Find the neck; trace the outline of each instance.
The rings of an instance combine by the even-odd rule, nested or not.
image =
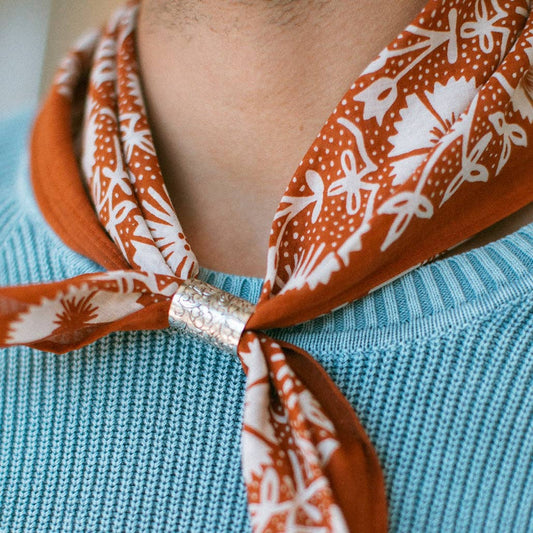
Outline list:
[[[216,270],[245,275],[263,276],[270,226],[282,194],[301,158],[341,97],[364,68],[413,18],[425,4],[425,0],[334,0],[257,0],[253,2],[206,0],[144,0],[141,9],[137,42],[149,115],[165,181],[181,222],[201,265]]]

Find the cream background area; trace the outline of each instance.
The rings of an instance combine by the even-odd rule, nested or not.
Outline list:
[[[104,23],[113,9],[123,4],[124,0],[51,0],[48,34],[44,56],[43,71],[40,87],[41,94],[45,92],[51,81],[58,63],[63,55],[69,49],[79,36],[92,27],[98,27]]]
[[[114,8],[122,4],[124,0],[0,0],[0,117],[12,114],[23,108],[35,107],[51,83],[57,65],[61,58],[81,34],[88,29],[102,24]]]
[[[16,113],[20,109],[36,105],[38,100],[40,79],[42,70],[44,51],[46,44],[50,4],[50,0],[0,0],[0,117]]]

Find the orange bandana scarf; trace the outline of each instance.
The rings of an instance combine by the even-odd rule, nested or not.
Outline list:
[[[315,360],[299,348],[271,339],[261,330],[285,327],[321,316],[361,296],[459,243],[533,201],[533,153],[529,148],[533,135],[533,20],[527,0],[431,0],[412,24],[375,59],[349,89],[323,127],[292,177],[273,221],[263,293],[238,342],[238,354],[247,376],[242,442],[242,461],[253,531],[367,532],[387,530],[384,482],[377,457],[351,407]],[[79,348],[113,331],[168,328],[172,297],[185,281],[196,276],[199,267],[171,204],[160,171],[144,107],[134,43],[137,5],[119,10],[102,34],[86,38],[65,60],[35,125],[32,142],[32,179],[37,200],[47,220],[67,245],[101,264],[107,271],[53,283],[0,289],[0,346],[20,344],[60,353]],[[86,108],[78,162],[71,126],[82,106]]]

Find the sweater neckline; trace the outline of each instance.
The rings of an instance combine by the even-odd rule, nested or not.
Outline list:
[[[490,309],[515,297],[533,292],[533,223],[529,223],[511,234],[483,246],[420,266],[402,275],[364,297],[321,317],[287,329],[287,333],[279,336],[290,338],[301,333],[351,333],[360,336],[363,331],[368,339],[368,331],[390,329],[392,336],[398,335],[398,328],[408,327],[418,334],[416,322],[429,320],[442,326],[449,325],[450,321],[465,320],[474,313]],[[199,278],[221,289],[254,302],[259,299],[263,282],[261,278],[235,275],[200,267]],[[19,177],[14,193],[18,198],[19,207],[33,218],[38,217],[38,224],[43,226],[57,238],[42,216],[35,200],[29,177],[28,156],[19,169]],[[103,270],[97,264],[87,259],[93,272]]]
[[[278,336],[290,341],[301,333],[313,333],[350,334],[349,342],[356,345],[384,341],[384,330],[388,330],[385,337],[398,340],[398,336],[426,334],[431,329],[448,327],[455,323],[460,324],[533,291],[533,223],[529,223],[507,236],[474,249],[420,266],[391,281],[362,298],[314,320],[289,328],[286,335],[280,330]],[[254,302],[258,300],[263,282],[261,278],[240,276],[216,271],[201,267],[199,278],[221,289]]]

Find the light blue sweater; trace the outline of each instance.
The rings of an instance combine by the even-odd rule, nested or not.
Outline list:
[[[392,532],[533,532],[533,224],[501,240],[470,252],[423,266],[348,307],[298,327],[279,332],[279,337],[302,346],[320,361],[355,408],[377,450],[385,474]],[[121,532],[125,531],[238,532],[250,530],[240,462],[240,429],[245,378],[238,360],[200,342],[168,331],[113,334],[83,349],[59,356],[22,347],[0,351],[0,532],[61,531]],[[26,114],[0,124],[0,285],[62,279],[101,268],[65,247],[45,223],[34,202],[29,182],[25,142],[31,116]],[[253,301],[258,298],[262,280],[202,271],[201,277],[214,285]]]

